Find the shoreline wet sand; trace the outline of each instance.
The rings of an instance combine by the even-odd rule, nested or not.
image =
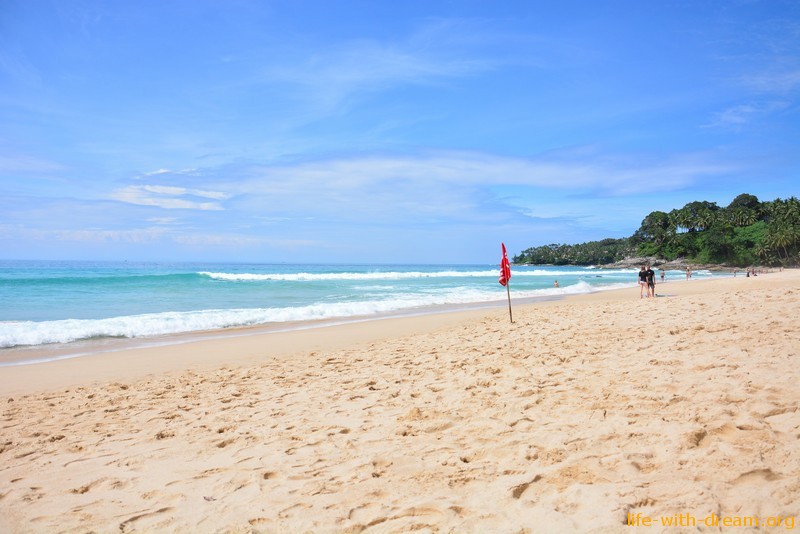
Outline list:
[[[494,309],[507,309],[507,300],[418,307],[369,315],[338,317],[312,320],[279,322],[208,330],[202,330],[132,338],[114,337],[95,338],[75,341],[67,343],[52,343],[40,345],[25,345],[0,349],[0,368],[43,363],[61,360],[121,352],[137,349],[147,349],[159,347],[169,347],[204,341],[261,335],[269,335],[336,327],[352,324],[389,320],[446,315],[453,313],[485,312]],[[567,294],[560,296],[547,296],[516,298],[513,305],[526,305],[561,299],[571,295]]]
[[[0,530],[18,532],[146,531],[262,532],[536,531],[623,531],[629,513],[661,518],[678,514],[796,518],[800,508],[800,375],[796,363],[800,346],[800,329],[793,317],[800,301],[800,271],[787,271],[753,278],[731,278],[657,286],[665,297],[639,300],[637,288],[577,296],[515,308],[513,325],[502,308],[337,325],[326,328],[208,340],[1,369],[2,437],[0,455]]]

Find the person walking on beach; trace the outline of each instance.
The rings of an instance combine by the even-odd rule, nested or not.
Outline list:
[[[646,277],[648,288],[648,297],[656,297],[655,290],[655,273],[652,269],[648,263],[646,270]]]
[[[644,298],[644,292],[647,285],[647,275],[644,264],[642,265],[639,272],[638,277],[638,282],[640,286],[640,298]],[[649,289],[648,291],[648,298],[649,296]]]
[[[660,276],[662,284],[665,282],[665,271],[662,267],[660,274]]]

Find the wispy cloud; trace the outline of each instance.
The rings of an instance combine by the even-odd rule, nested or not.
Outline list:
[[[171,172],[170,170],[166,169],[159,169],[154,171],[143,173],[143,176],[155,176],[163,174],[167,174]]]
[[[721,128],[739,132],[746,126],[771,114],[789,108],[789,103],[781,101],[775,101],[771,102],[749,103],[732,106],[714,115],[712,122],[703,126],[705,128]]]
[[[57,241],[69,242],[96,243],[118,242],[127,243],[151,243],[159,241],[167,235],[167,230],[159,227],[118,230],[98,229],[49,229],[31,228],[20,225],[13,226],[9,225],[0,225],[0,236],[11,239],[34,240],[40,241],[53,239]]]
[[[25,155],[14,155],[0,154],[0,173],[38,173],[58,171],[63,169],[62,165],[41,158]]]
[[[195,246],[213,246],[234,247],[257,246],[263,244],[263,239],[258,237],[230,234],[219,234],[195,233],[193,234],[187,234],[175,235],[171,237],[172,241],[181,244]]]
[[[752,74],[741,79],[741,83],[752,90],[760,93],[785,95],[797,92],[800,88],[800,68],[787,69],[789,70],[776,70]]]
[[[449,79],[467,76],[487,71],[497,65],[497,59],[491,60],[468,48],[460,37],[462,33],[479,32],[478,28],[455,27],[447,24],[431,24],[404,40],[382,41],[363,39],[348,41],[326,49],[321,48],[303,57],[292,58],[291,65],[272,66],[265,69],[265,81],[285,83],[296,86],[300,91],[299,96],[326,110],[336,108],[355,96],[405,85],[427,85],[440,83]]]
[[[764,120],[775,112],[797,105],[800,94],[800,27],[795,16],[787,16],[756,20],[748,20],[734,36],[738,51],[724,57],[724,64],[735,69],[726,81],[739,95],[735,103],[713,114],[711,122],[702,127],[721,128],[740,134],[751,125]]]
[[[468,152],[437,152],[416,156],[371,156],[337,159],[277,167],[265,167],[256,172],[255,176],[239,187],[243,190],[277,196],[295,192],[307,193],[312,190],[328,192],[343,191],[369,191],[378,187],[389,194],[393,191],[422,191],[440,185],[448,188],[469,187],[490,187],[498,185],[518,185],[560,190],[578,190],[587,189],[608,194],[630,194],[642,189],[676,188],[699,179],[731,171],[734,165],[717,161],[710,155],[686,153],[660,158],[653,156],[617,156],[587,151],[570,150],[527,159]],[[636,179],[658,180],[658,183],[636,186]],[[425,202],[424,195],[417,194],[417,201]]]
[[[189,189],[181,187],[154,185],[139,186],[144,191],[165,195],[174,196],[182,196],[187,195],[220,200],[228,199],[230,195],[221,192],[200,190],[196,189]]]
[[[154,217],[152,218],[148,218],[147,221],[148,222],[159,225],[173,225],[179,222],[179,219],[175,217]]]
[[[184,188],[171,186],[149,185],[132,185],[114,191],[110,194],[112,199],[131,204],[160,207],[166,209],[182,209],[212,211],[218,211],[224,209],[219,202],[199,202],[181,197],[197,197],[218,200],[224,200],[230,197],[227,193]]]
[[[142,177],[148,177],[164,175],[194,175],[198,169],[190,168],[178,170],[173,170],[162,168],[153,171],[142,173]]]
[[[258,236],[252,236],[227,232],[191,231],[180,231],[158,226],[120,230],[114,230],[90,228],[86,229],[50,229],[32,228],[22,225],[0,225],[0,238],[9,239],[42,241],[53,240],[61,242],[86,243],[100,244],[105,243],[125,243],[146,245],[160,243],[169,243],[194,247],[214,247],[234,249],[240,248],[269,246],[278,248],[291,249],[307,247],[324,247],[325,245],[317,241],[305,239],[281,239]]]

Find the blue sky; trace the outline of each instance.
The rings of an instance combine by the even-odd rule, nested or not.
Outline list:
[[[498,262],[500,240],[515,254],[529,246],[631,235],[650,211],[678,208],[695,199],[727,205],[738,193],[753,193],[763,200],[800,195],[800,3],[793,1],[613,1],[605,2],[365,1],[167,0],[109,2],[104,0],[3,0],[0,4],[0,258],[300,262]]]

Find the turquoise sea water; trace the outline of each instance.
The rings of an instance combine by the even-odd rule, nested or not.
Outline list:
[[[495,265],[326,265],[88,262],[0,261],[0,349],[115,337],[136,338],[240,326],[375,315],[392,312],[418,313],[435,306],[450,306],[504,301],[507,293],[498,282],[499,268]],[[623,287],[636,287],[636,271],[579,267],[513,266],[511,284],[512,299],[549,297]],[[682,272],[668,272],[670,280],[683,280]],[[699,271],[695,277],[711,277],[711,272]]]

